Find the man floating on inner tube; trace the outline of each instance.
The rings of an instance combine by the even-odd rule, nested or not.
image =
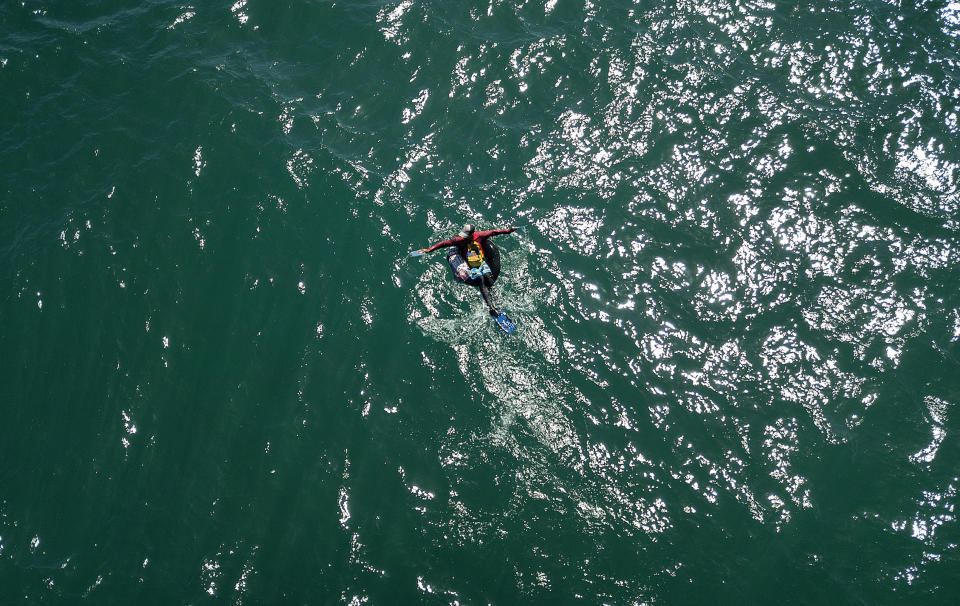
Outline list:
[[[428,248],[419,249],[418,253],[428,253],[440,248],[453,247],[447,254],[447,260],[450,265],[456,279],[461,282],[474,285],[478,287],[491,315],[508,334],[516,328],[511,320],[497,309],[493,303],[489,290],[499,274],[500,267],[499,251],[488,239],[492,236],[512,233],[518,229],[517,227],[496,230],[476,231],[472,224],[466,224],[458,236],[451,239],[434,244]]]

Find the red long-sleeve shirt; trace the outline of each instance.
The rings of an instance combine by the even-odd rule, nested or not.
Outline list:
[[[471,237],[458,236],[451,239],[434,244],[427,249],[428,253],[440,248],[452,246],[457,246],[463,253],[468,242],[472,240],[477,242],[482,245],[483,241],[490,236],[508,234],[513,232],[516,228],[507,228],[507,229],[480,231],[474,231]]]

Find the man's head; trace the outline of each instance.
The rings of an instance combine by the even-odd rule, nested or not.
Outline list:
[[[468,223],[463,226],[462,230],[459,235],[462,237],[471,237],[475,230],[474,225]]]

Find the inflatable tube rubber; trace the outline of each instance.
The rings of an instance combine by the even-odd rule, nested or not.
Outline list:
[[[447,254],[446,258],[453,274],[454,279],[459,282],[472,284],[477,280],[466,277],[469,275],[469,267],[457,248],[452,246],[450,250]],[[488,239],[482,243],[484,258],[490,268],[491,272],[490,277],[492,282],[496,281],[500,273],[501,266],[500,259],[500,252],[494,243]]]

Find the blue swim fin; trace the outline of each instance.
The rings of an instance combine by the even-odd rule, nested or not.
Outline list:
[[[497,323],[503,331],[509,334],[513,333],[517,328],[516,324],[504,313],[502,311],[495,319]]]

